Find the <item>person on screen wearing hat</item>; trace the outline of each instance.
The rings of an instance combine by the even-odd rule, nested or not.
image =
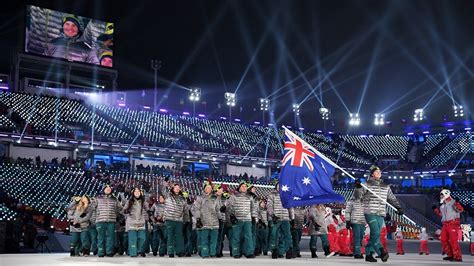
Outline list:
[[[113,246],[114,248],[115,228],[115,224],[117,219],[117,215],[122,209],[122,207],[118,200],[112,195],[112,188],[110,184],[106,183],[103,187],[103,195],[99,196],[95,201],[96,219],[96,227],[98,238],[98,256],[103,258],[105,254],[109,257],[112,257],[114,253]]]
[[[106,25],[105,32],[99,36],[97,37],[97,41],[101,43],[101,46],[105,49],[109,50],[113,50],[113,42],[114,24],[112,23],[106,23]]]
[[[245,181],[241,181],[238,186],[238,191],[235,195],[231,195],[227,201],[225,206],[229,209],[230,220],[232,224],[232,256],[237,259],[241,257],[241,247],[243,247],[242,253],[248,258],[255,258],[254,251],[254,242],[252,239],[252,223],[256,223],[258,205],[256,207],[252,198],[247,192],[247,184]]]
[[[67,59],[67,60],[94,64],[98,64],[98,60],[91,47],[91,45],[86,42],[84,36],[84,27],[81,19],[74,15],[68,15],[63,16],[60,34],[58,37],[53,39],[48,43],[44,53],[47,56]]]
[[[377,166],[372,166],[370,169],[370,176],[367,182],[362,184],[359,178],[356,179],[354,193],[356,198],[360,198],[364,205],[364,214],[366,221],[370,228],[370,239],[366,248],[366,255],[365,260],[369,262],[376,262],[377,260],[373,257],[373,253],[377,253],[383,262],[387,261],[389,256],[388,252],[385,251],[380,241],[380,234],[386,213],[386,204],[378,198],[380,197],[392,205],[397,209],[396,213],[399,215],[404,215],[400,204],[392,192],[389,185],[383,183],[381,169]]]
[[[101,66],[112,67],[113,65],[113,53],[110,51],[106,51],[102,53],[101,54],[99,60]]]

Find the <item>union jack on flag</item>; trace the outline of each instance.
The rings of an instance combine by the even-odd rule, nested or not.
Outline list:
[[[282,160],[282,164],[285,165],[290,160],[292,166],[301,167],[305,164],[311,172],[315,169],[311,160],[311,159],[315,159],[316,154],[311,151],[312,147],[306,144],[304,144],[292,134],[287,130],[285,130],[285,134],[288,140],[284,144],[284,148],[287,152]]]
[[[286,153],[282,161],[279,180],[280,188],[280,197],[285,208],[337,202],[344,202],[344,198],[333,190],[331,179],[335,171],[334,163],[330,161],[313,147],[308,144],[302,139],[292,132],[285,128],[285,137],[284,148]]]

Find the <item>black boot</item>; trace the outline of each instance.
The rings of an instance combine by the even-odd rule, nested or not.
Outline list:
[[[454,260],[453,259],[453,257],[444,257],[443,260],[450,261]]]
[[[83,249],[82,253],[84,254],[82,255],[86,257],[90,255],[90,250],[86,249]]]
[[[290,259],[295,258],[293,256],[293,252],[291,248],[286,252],[286,259]]]
[[[370,262],[377,262],[377,261],[372,255],[368,254],[366,254],[365,259],[365,261]]]
[[[70,256],[72,257],[76,255],[75,252],[75,248],[74,247],[70,247]]]
[[[355,254],[357,255],[354,255],[354,259],[363,259],[364,258],[363,255],[359,254]]]
[[[257,248],[254,250],[254,255],[257,256],[259,256],[261,254],[261,250]]]
[[[272,252],[272,259],[278,259],[278,253],[276,249],[273,249]]]
[[[325,256],[328,256],[330,253],[330,248],[327,246],[323,247],[323,248]]]
[[[388,252],[384,252],[386,251],[382,248],[380,248],[380,253],[381,253],[380,257],[383,262],[386,262],[388,260],[389,256]]]
[[[311,251],[311,258],[318,258],[317,254],[316,253],[316,249],[310,249]]]

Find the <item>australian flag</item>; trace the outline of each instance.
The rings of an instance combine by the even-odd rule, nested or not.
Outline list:
[[[282,166],[279,179],[280,195],[283,206],[286,208],[336,202],[344,202],[344,197],[334,192],[331,182],[331,177],[335,171],[334,166],[324,159],[317,155],[315,148],[307,144],[300,138],[292,132],[285,128],[285,141],[284,146],[285,154],[282,162]]]

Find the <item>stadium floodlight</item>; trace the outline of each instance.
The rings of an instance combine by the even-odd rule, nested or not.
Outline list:
[[[418,121],[422,121],[424,118],[424,110],[420,108],[418,110],[417,108],[414,112],[413,120],[416,122]]]
[[[226,92],[225,94],[226,104],[231,107],[234,107],[236,104],[236,94],[234,93]]]
[[[354,113],[350,113],[349,125],[352,126],[359,126],[360,124],[360,118],[358,113],[352,114]]]
[[[374,125],[378,126],[380,125],[384,125],[384,114],[378,113],[375,114]]]
[[[294,115],[299,116],[300,110],[300,105],[298,104],[293,104],[292,107],[292,111],[296,114]]]
[[[463,107],[462,105],[453,105],[454,115],[456,117],[462,117],[464,116],[464,112]]]
[[[329,120],[330,109],[324,107],[320,107],[322,108],[319,108],[319,112],[321,116],[322,119],[325,120]]]
[[[201,96],[201,89],[196,87],[192,87],[194,88],[190,88],[189,99],[190,101],[195,102],[199,101]]]
[[[259,100],[260,106],[260,110],[263,111],[268,111],[269,107],[269,99],[265,98],[260,98]]]

